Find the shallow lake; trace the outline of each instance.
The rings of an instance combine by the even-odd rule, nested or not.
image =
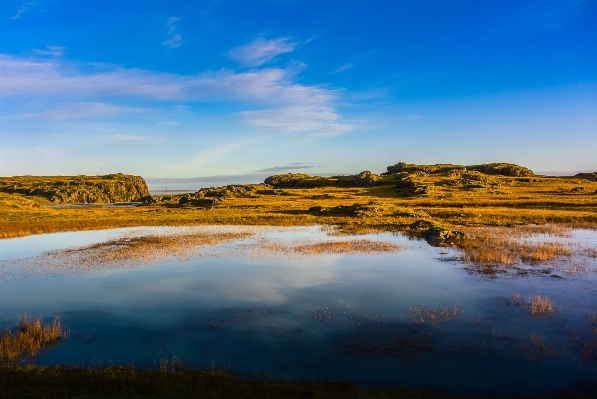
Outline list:
[[[394,234],[334,236],[319,228],[197,227],[202,234],[229,233],[224,240],[201,245],[201,251],[179,255],[180,245],[171,247],[163,257],[155,246],[115,262],[103,259],[121,246],[119,238],[188,233],[184,228],[137,228],[42,235],[0,241],[0,328],[13,327],[19,315],[41,316],[49,323],[57,315],[71,336],[46,350],[38,358],[23,361],[41,365],[68,364],[90,366],[133,364],[158,369],[165,359],[176,358],[193,367],[224,369],[244,377],[346,381],[369,387],[405,386],[412,388],[438,389],[456,393],[537,394],[559,391],[597,392],[597,321],[591,316],[597,314],[597,257],[559,260],[559,265],[579,264],[584,272],[564,273],[554,264],[528,265],[529,273],[481,274],[461,261],[457,250],[431,247],[425,242]],[[292,243],[314,243],[331,241],[364,240],[394,244],[400,251],[303,253],[286,249]],[[548,296],[554,305],[553,314],[532,315],[526,302],[539,294]],[[574,230],[570,239],[592,249],[597,247],[597,231]],[[110,251],[98,255],[93,244],[111,242]]]

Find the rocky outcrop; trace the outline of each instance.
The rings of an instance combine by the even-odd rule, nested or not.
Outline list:
[[[267,177],[264,181],[265,184],[278,188],[294,188],[298,187],[307,188],[323,187],[335,185],[335,182],[331,181],[330,179],[317,176],[312,176],[305,174],[288,174],[275,175]]]
[[[476,171],[489,175],[497,175],[517,177],[524,176],[534,176],[534,173],[528,168],[514,164],[506,163],[494,163],[466,166],[460,165],[446,164],[424,165],[410,164],[403,162],[398,163],[387,167],[387,172],[383,173],[386,175],[390,174],[422,172],[428,174],[438,174],[459,171],[469,170]]]
[[[428,175],[424,172],[420,171],[419,172],[409,173],[402,173],[398,174],[397,179],[396,186],[395,186],[397,190],[405,190],[409,194],[416,195],[423,194],[427,194],[433,190],[433,185],[425,183],[425,177]]]
[[[196,192],[194,196],[197,198],[204,198],[215,197],[219,198],[234,197],[253,197],[264,192],[268,192],[272,188],[262,184],[249,184],[245,185],[230,185],[218,187],[204,188]]]
[[[582,178],[587,180],[597,182],[597,172],[591,172],[589,173],[579,173],[574,176],[574,177],[578,178]]]
[[[470,170],[474,170],[488,175],[497,175],[517,177],[522,176],[534,176],[534,173],[529,169],[525,167],[514,164],[506,163],[488,163],[490,164],[473,165],[465,167]]]
[[[443,173],[454,170],[466,169],[461,165],[446,164],[424,165],[410,164],[403,162],[398,163],[387,167],[387,172],[383,174],[407,173],[422,172],[428,174]]]
[[[410,225],[410,229],[415,233],[421,234],[422,233],[427,243],[432,246],[439,247],[446,247],[455,245],[457,241],[465,238],[466,234],[460,231],[451,229],[439,223],[429,220],[418,220]]]
[[[359,174],[355,176],[349,176],[352,178],[352,182],[351,186],[358,187],[368,187],[373,186],[378,184],[380,180],[379,176],[368,171],[364,171]]]
[[[0,180],[0,190],[6,192],[14,192],[27,195],[43,197],[57,204],[98,203],[110,203],[143,201],[150,197],[149,191],[145,181],[142,177],[118,173],[102,176],[49,176],[45,177],[27,176],[19,176]]]
[[[466,171],[454,173],[451,177],[451,179],[445,181],[444,184],[449,187],[464,189],[472,189],[479,188],[496,189],[501,186],[500,181],[493,177],[474,170],[464,170]]]

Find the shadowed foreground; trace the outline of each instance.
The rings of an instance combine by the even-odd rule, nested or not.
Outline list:
[[[340,382],[292,382],[245,380],[220,372],[190,370],[172,371],[141,371],[134,368],[114,367],[102,369],[55,368],[29,367],[17,368],[0,368],[0,396],[8,398],[238,398],[421,398],[454,398],[458,396],[422,391],[414,391],[398,388],[381,391],[364,390],[354,385]],[[584,398],[588,395],[550,395],[549,398]]]

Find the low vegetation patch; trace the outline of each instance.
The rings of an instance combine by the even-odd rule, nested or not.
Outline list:
[[[59,318],[55,318],[52,323],[43,323],[42,318],[33,318],[26,315],[18,319],[16,329],[9,328],[0,333],[0,365],[4,365],[12,363],[18,360],[25,355],[30,357],[34,357],[38,355],[49,345],[63,338],[64,334]]]
[[[548,316],[553,317],[555,310],[555,306],[553,301],[546,295],[537,294],[527,299],[526,306],[527,311],[533,316]]]
[[[185,260],[204,255],[201,251],[208,247],[251,237],[255,232],[245,229],[200,229],[194,228],[165,231],[161,234],[143,232],[139,235],[132,234],[91,245],[82,247],[69,248],[46,252],[36,257],[21,260],[7,261],[0,262],[0,277],[4,271],[5,278],[15,280],[32,278],[38,274],[56,276],[87,272],[99,269],[107,269],[144,264],[148,264],[171,259]]]
[[[319,243],[295,246],[293,250],[298,253],[309,255],[323,254],[354,253],[368,254],[396,252],[400,251],[404,248],[398,245],[380,241],[364,240],[353,240],[349,241],[334,241]]]
[[[454,318],[463,313],[464,312],[459,312],[457,305],[452,309],[446,308],[432,309],[425,307],[416,307],[411,309],[411,317],[414,323],[419,324],[429,324],[434,325],[442,323]]]
[[[466,237],[456,241],[457,248],[462,252],[464,261],[479,264],[516,265],[522,262],[534,264],[572,256],[573,252],[573,243],[562,241],[570,232],[569,228],[558,226],[521,226],[512,228],[505,227],[495,228],[464,228]]]

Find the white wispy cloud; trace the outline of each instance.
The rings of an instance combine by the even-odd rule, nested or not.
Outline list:
[[[251,125],[276,128],[280,131],[318,133],[322,135],[336,135],[352,130],[349,124],[344,123],[336,105],[343,91],[317,85],[306,85],[297,83],[297,69],[292,67],[283,68],[265,68],[239,72],[224,70],[188,75],[173,74],[101,64],[77,64],[58,58],[23,58],[0,54],[0,97],[21,96],[46,96],[60,99],[64,102],[78,99],[77,103],[86,104],[87,108],[98,107],[109,98],[133,97],[159,101],[188,101],[235,102],[251,108],[239,115]],[[67,111],[60,109],[47,111],[46,117],[59,117]],[[120,108],[107,108],[105,103],[103,109],[89,110],[96,112],[121,112]]]
[[[25,113],[10,115],[7,117],[23,119],[74,119],[103,118],[120,115],[128,113],[135,113],[144,112],[143,108],[119,106],[97,102],[78,102],[80,103],[66,104],[58,107],[58,108],[35,113]]]
[[[176,17],[171,17],[167,19],[165,26],[168,28],[167,34],[168,38],[161,43],[168,49],[179,47],[181,44],[182,38],[181,34],[177,32],[178,24],[177,26],[177,22],[180,19]]]
[[[105,137],[106,140],[111,141],[149,141],[152,139],[151,138],[143,136],[137,135],[116,134],[114,135],[110,135]]]
[[[63,56],[66,49],[65,47],[61,46],[46,46],[45,50],[38,49],[34,49],[32,50],[36,55],[54,57],[59,57]]]
[[[353,67],[354,65],[353,63],[349,63],[347,64],[346,64],[333,71],[333,73],[339,73],[347,70]]]
[[[21,6],[15,15],[8,17],[11,19],[20,19],[22,14],[24,13],[31,8],[38,4],[39,3],[35,1],[31,1],[21,5]]]
[[[340,118],[337,112],[332,108],[321,105],[309,106],[297,106],[255,111],[245,111],[240,114],[251,124],[259,126],[281,128],[287,131],[296,132],[304,131],[311,132],[318,136],[330,136],[342,134],[352,130],[351,126],[347,124],[339,123]]]
[[[252,42],[232,49],[227,53],[228,57],[244,66],[251,67],[260,66],[270,61],[280,54],[293,52],[300,43],[291,41],[291,38],[287,37],[280,37],[276,39],[265,40],[263,37],[259,37]]]

